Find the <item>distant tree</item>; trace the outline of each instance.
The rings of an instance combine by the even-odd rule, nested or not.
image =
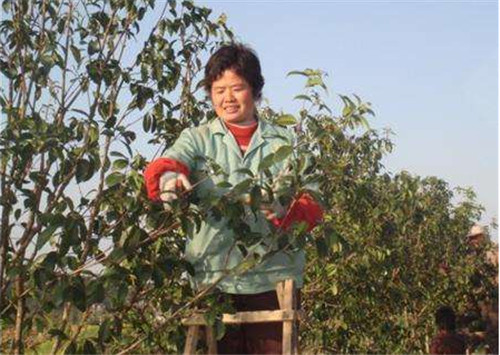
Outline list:
[[[441,304],[450,304],[462,314],[470,310],[473,299],[494,302],[496,286],[492,283],[498,271],[486,263],[485,250],[471,259],[465,236],[473,224],[479,220],[483,209],[475,200],[475,193],[470,189],[451,189],[445,181],[437,177],[420,177],[404,171],[394,174],[387,171],[382,164],[383,157],[393,149],[389,136],[369,128],[366,117],[373,114],[370,105],[356,96],[350,97],[340,94],[340,114],[334,114],[324,99],[325,88],[320,78],[320,71],[294,72],[307,78],[306,93],[295,98],[304,101],[301,115],[305,138],[309,143],[307,149],[315,152],[316,164],[321,180],[320,190],[327,212],[324,222],[306,242],[308,259],[303,297],[307,314],[302,333],[302,343],[310,353],[405,353],[428,352],[427,345],[434,332],[433,313]]]

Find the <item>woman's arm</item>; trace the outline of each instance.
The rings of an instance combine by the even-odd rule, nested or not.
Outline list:
[[[199,154],[196,143],[193,130],[188,128],[182,131],[175,143],[166,151],[164,156],[155,160],[148,165],[144,172],[146,187],[149,199],[156,201],[161,201],[161,191],[165,184],[161,184],[161,177],[168,172],[174,172],[185,175],[185,179],[183,178],[177,179],[177,183],[180,183],[185,187],[187,179],[194,167],[195,163],[195,159]]]

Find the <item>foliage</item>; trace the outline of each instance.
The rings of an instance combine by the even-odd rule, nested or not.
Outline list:
[[[161,3],[159,12],[154,1],[19,1],[3,0],[6,17],[0,24],[0,68],[2,75],[0,102],[6,120],[2,124],[0,281],[2,326],[10,336],[2,338],[3,351],[18,353],[40,349],[36,339],[51,340],[51,353],[173,353],[181,351],[185,333],[178,320],[201,301],[210,310],[206,317],[223,333],[219,315],[229,307],[219,302],[213,287],[195,292],[187,281],[193,267],[182,258],[187,232],[197,226],[206,213],[227,218],[230,229],[248,230],[242,216],[247,207],[257,214],[261,203],[290,202],[301,190],[313,194],[326,210],[325,222],[308,236],[300,224],[289,233],[275,230],[276,245],[265,255],[247,254],[246,260],[233,272],[243,272],[278,250],[299,246],[307,249],[309,259],[303,297],[309,320],[303,324],[302,344],[312,352],[422,352],[432,331],[432,312],[439,303],[451,303],[463,312],[468,306],[470,276],[483,266],[472,266],[461,237],[481,213],[472,195],[457,205],[451,203],[453,194],[445,182],[435,177],[421,178],[404,172],[392,175],[383,170],[382,159],[393,148],[389,138],[369,128],[367,116],[374,113],[359,97],[342,95],[339,116],[323,101],[323,72],[309,69],[289,73],[306,78],[306,92],[294,98],[305,103],[298,115],[276,113],[269,107],[261,108],[261,118],[286,126],[293,125],[299,138],[294,146],[285,146],[263,160],[259,169],[265,174],[272,165],[287,159],[291,168],[277,178],[262,182],[249,172],[247,181],[232,187],[224,180],[225,172],[213,162],[206,160],[207,176],[218,176],[227,193],[198,200],[188,194],[167,210],[147,200],[141,173],[146,164],[145,146],[168,148],[184,128],[214,117],[209,104],[201,97],[198,73],[208,52],[233,36],[222,17],[212,21],[209,9],[198,7],[189,1]],[[234,244],[246,253],[248,246],[262,242],[261,236],[247,232]],[[473,297],[485,297],[488,284],[480,286]],[[144,28],[153,16],[156,20],[149,33]],[[319,185],[321,193],[309,186]]]
[[[142,174],[147,159],[133,150],[140,122],[152,141],[170,144],[184,127],[203,118],[203,103],[198,104],[195,95],[199,89],[194,80],[201,67],[201,55],[210,51],[223,40],[233,37],[222,19],[212,20],[209,9],[195,6],[192,2],[161,2],[159,12],[154,1],[16,1],[5,0],[2,5],[6,15],[0,26],[2,87],[0,102],[6,119],[3,123],[1,138],[2,157],[1,176],[2,201],[1,248],[2,329],[14,329],[13,337],[2,339],[5,352],[21,353],[33,329],[54,340],[51,352],[118,352],[140,337],[146,337],[138,351],[176,352],[182,340],[180,326],[171,321],[158,333],[162,313],[167,318],[180,310],[193,295],[185,276],[190,266],[180,258],[185,240],[177,226],[190,224],[191,214],[168,213],[146,199]],[[99,307],[106,309],[99,321],[100,325],[97,336],[86,336],[82,329]]]
[[[307,76],[306,93],[295,98],[306,102],[300,114],[300,122],[304,128],[302,135],[307,149],[315,152],[315,161],[321,181],[321,195],[327,207],[325,221],[307,243],[308,260],[305,286],[302,291],[307,317],[302,334],[302,343],[308,352],[359,353],[428,353],[428,342],[435,333],[434,312],[440,305],[449,304],[461,315],[478,302],[472,298],[477,297],[496,302],[490,292],[498,286],[491,283],[498,271],[485,263],[485,250],[473,255],[466,245],[464,237],[473,223],[479,219],[482,209],[474,200],[475,196],[471,189],[458,189],[455,194],[444,180],[434,177],[418,177],[404,171],[396,174],[386,173],[381,160],[393,148],[389,137],[369,128],[366,116],[373,115],[369,104],[355,95],[351,97],[339,95],[343,106],[340,115],[335,116],[322,98],[322,81],[310,86],[311,79],[318,71],[301,72],[291,72]],[[473,284],[474,274],[481,279],[482,285]],[[462,196],[461,203],[453,203],[453,197]]]

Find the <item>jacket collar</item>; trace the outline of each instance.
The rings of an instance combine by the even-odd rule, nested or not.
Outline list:
[[[262,139],[266,139],[273,135],[277,133],[273,127],[273,126],[263,120],[259,119],[258,120],[259,123],[256,132],[255,130],[254,136],[258,136]],[[229,131],[220,118],[216,117],[218,118],[213,119],[209,124],[210,130],[212,134],[220,134],[225,135],[229,133]]]
[[[273,126],[263,120],[259,119],[258,121],[259,123],[257,129],[253,135],[246,152],[245,157],[250,155],[253,151],[265,144],[267,140],[277,133],[273,127]],[[215,135],[221,135],[225,144],[241,156],[241,152],[238,145],[236,141],[230,132],[224,124],[221,118],[216,118],[209,123],[211,133]]]

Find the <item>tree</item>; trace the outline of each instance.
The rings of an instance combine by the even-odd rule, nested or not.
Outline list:
[[[306,92],[295,98],[305,102],[300,114],[307,150],[314,151],[321,186],[320,190],[326,209],[325,221],[306,242],[308,259],[303,297],[307,316],[302,333],[302,342],[308,352],[359,353],[428,353],[427,345],[434,333],[434,312],[441,304],[449,304],[462,315],[471,309],[471,297],[495,302],[495,296],[490,291],[497,288],[492,282],[498,271],[485,264],[485,249],[473,258],[464,238],[472,225],[480,218],[482,207],[477,204],[472,190],[458,188],[454,193],[445,181],[436,177],[421,177],[402,172],[391,174],[382,166],[382,158],[393,149],[388,135],[382,135],[368,126],[368,116],[373,114],[369,104],[355,95],[351,97],[340,95],[340,113],[335,115],[324,99],[326,91],[319,71],[306,70],[292,73],[306,77]],[[454,203],[454,197],[460,197],[460,202]]]
[[[147,160],[133,149],[137,138],[137,122],[142,122],[144,131],[150,133],[151,143],[169,144],[183,128],[202,119],[204,112],[195,95],[199,88],[194,80],[201,67],[201,56],[232,35],[225,25],[223,17],[213,20],[209,9],[195,6],[191,1],[168,1],[157,11],[154,1],[13,1],[5,0],[2,4],[6,17],[0,26],[2,88],[0,99],[4,120],[1,137],[2,157],[1,169],[2,211],[0,254],[1,258],[0,284],[1,288],[2,328],[12,331],[12,338],[1,339],[5,352],[20,353],[33,346],[33,329],[43,337],[52,336],[54,340],[51,352],[56,353],[64,346],[67,352],[117,351],[138,334],[147,334],[148,343],[166,344],[162,351],[171,351],[180,340],[178,331],[155,334],[157,307],[170,314],[192,294],[182,273],[189,267],[179,257],[184,242],[178,236],[178,224],[186,225],[189,215],[169,214],[146,200],[141,174]],[[92,316],[92,309],[104,301],[108,312],[102,318],[98,333],[85,335],[87,318]],[[133,42],[143,38],[145,44],[132,54]],[[144,33],[147,19],[156,21],[148,34]]]

